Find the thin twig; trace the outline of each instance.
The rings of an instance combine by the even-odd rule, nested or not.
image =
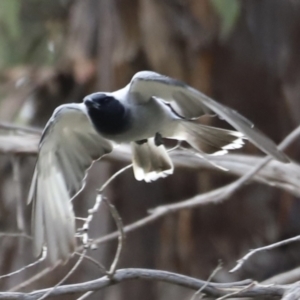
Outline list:
[[[17,270],[7,274],[3,275],[0,276],[0,279],[6,278],[20,273],[36,265],[45,260],[47,255],[47,251],[45,247],[43,247],[43,249],[42,254],[40,258],[34,262],[27,265]]]
[[[115,271],[117,263],[119,259],[124,239],[124,234],[122,221],[116,209],[108,200],[103,197],[103,192],[107,187],[114,179],[132,166],[133,165],[128,165],[115,173],[104,183],[98,191],[95,202],[93,208],[88,210],[88,217],[86,218],[82,228],[81,227],[80,231],[84,232],[81,234],[84,247],[86,248],[94,245],[90,243],[90,239],[88,234],[89,224],[92,222],[93,216],[98,210],[102,200],[105,202],[109,209],[111,214],[114,219],[120,234],[119,237],[119,241],[115,258],[112,264],[110,270],[106,273],[111,277]]]
[[[10,131],[25,132],[23,133],[35,134],[39,135],[42,133],[42,129],[37,128],[30,126],[26,126],[18,125],[10,123],[0,122],[0,129]]]
[[[101,187],[98,191],[99,194],[103,193],[104,189],[117,177],[125,171],[131,168],[132,166],[132,164],[129,164],[118,171],[111,176],[110,177]]]
[[[82,232],[82,233],[78,235],[82,237],[83,244],[86,248],[90,246],[89,241],[90,240],[88,234],[89,224],[92,222],[93,216],[98,210],[101,203],[103,199],[102,194],[105,189],[114,179],[132,166],[131,164],[130,164],[113,174],[101,187],[98,191],[98,193],[93,208],[88,210],[88,215],[87,219],[79,218],[84,221],[84,223],[82,227],[77,231]]]
[[[101,197],[97,195],[93,208],[88,210],[88,217],[86,218],[84,223],[82,227],[77,230],[79,232],[76,236],[80,237],[82,241],[84,249],[88,249],[91,245],[88,233],[89,227],[91,222],[92,222],[94,214],[97,212],[100,205],[102,201],[102,197]],[[77,249],[75,250],[79,251],[81,250]]]
[[[47,275],[53,271],[59,267],[57,266],[61,266],[61,261],[57,261],[53,266],[49,267],[47,267],[38,273],[34,275],[28,279],[23,281],[17,285],[9,289],[8,292],[15,292],[26,287],[31,284],[37,281]]]
[[[298,267],[296,268],[291,270],[275,275],[270,278],[267,279],[260,283],[265,284],[289,284],[294,283],[298,281],[300,281],[300,267]]]
[[[240,295],[241,293],[242,292],[243,292],[250,289],[258,283],[254,282],[252,283],[251,283],[247,286],[239,290],[228,294],[218,298],[215,300],[222,300],[226,299],[231,298],[234,296]]]
[[[272,160],[273,157],[267,156],[256,166],[237,180],[230,184],[226,186],[201,195],[196,196],[189,200],[180,202],[175,204],[160,206],[154,209],[150,210],[150,213],[155,214],[160,211],[171,210],[172,212],[183,209],[187,208],[191,208],[205,203],[212,202],[216,203],[226,199],[239,189],[246,183],[267,164]],[[278,149],[282,150],[288,147],[300,134],[300,126],[294,130],[279,144]],[[205,195],[205,197],[202,196]]]
[[[83,300],[87,298],[96,292],[93,291],[89,291],[85,293],[85,294],[75,300]]]
[[[50,288],[38,298],[38,300],[42,300],[49,296],[50,294],[54,293],[55,289],[56,289],[72,275],[77,269],[83,260],[86,253],[86,250],[84,250],[74,266],[73,267],[56,285]]]
[[[107,271],[103,265],[95,259],[90,256],[86,255],[85,254],[84,259],[89,261],[96,265],[104,275],[105,273],[106,275]],[[75,252],[74,253],[75,255],[79,256],[83,255],[81,253]]]
[[[114,205],[113,205],[106,199],[104,199],[105,203],[106,203],[115,222],[118,229],[119,234],[118,239],[118,244],[116,254],[114,259],[111,265],[110,269],[107,274],[108,276],[112,278],[115,273],[117,265],[119,261],[123,245],[125,238],[124,228],[122,220],[117,210]]]
[[[14,201],[16,204],[17,225],[17,226],[20,231],[24,231],[25,229],[25,222],[23,212],[24,214],[24,206],[22,197],[20,173],[20,157],[14,154],[11,158],[11,162],[13,171],[13,177],[14,191],[15,197]]]
[[[278,242],[262,247],[251,250],[250,251],[250,252],[243,257],[237,261],[237,265],[232,269],[229,272],[233,273],[234,272],[241,268],[246,261],[253,255],[259,252],[273,249],[290,243],[300,241],[300,235],[297,236],[292,238],[291,238]]]
[[[21,238],[24,238],[32,240],[32,237],[26,234],[27,233],[19,232],[21,233],[17,232],[16,233],[8,232],[0,232],[0,238],[5,237]]]
[[[216,267],[210,275],[208,279],[207,280],[206,284],[202,286],[199,290],[195,292],[191,299],[192,300],[196,300],[196,297],[201,295],[202,292],[208,285],[212,280],[217,273],[222,269],[222,262],[219,262],[218,266]],[[201,299],[200,297],[199,299]]]

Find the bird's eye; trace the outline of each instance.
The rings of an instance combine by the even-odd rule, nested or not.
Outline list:
[[[106,97],[101,99],[101,104],[105,104],[109,103],[112,99],[111,97]]]

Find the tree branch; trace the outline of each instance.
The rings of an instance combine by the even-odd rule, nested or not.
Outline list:
[[[205,160],[198,157],[191,151],[186,151],[177,149],[170,154],[176,167],[183,167],[195,169],[205,169],[219,170],[213,165],[217,165],[224,169],[228,170],[228,173],[240,176],[244,175],[252,169],[254,165],[261,163],[264,158],[258,156],[241,154],[229,154],[222,156],[209,156],[210,164]],[[251,178],[256,181],[283,189],[300,197],[300,181],[296,179],[300,177],[300,166],[292,161],[290,164],[283,164],[273,160],[260,171],[255,173]],[[0,135],[0,153],[7,154],[12,154],[33,155],[37,153],[40,136],[40,131],[34,128],[17,126],[12,124],[0,124],[0,130],[3,129],[7,132],[12,131],[15,135],[5,134]],[[105,160],[130,162],[131,158],[131,154],[130,147],[125,145],[121,145],[109,155],[102,158]]]
[[[237,262],[236,266],[228,272],[234,272],[241,268],[246,261],[253,255],[259,252],[273,249],[290,243],[300,241],[300,235],[294,237],[278,242],[262,247],[251,250],[243,257],[239,260]]]
[[[222,297],[226,295],[231,295],[231,297],[263,297],[267,296],[276,297],[281,297],[291,286],[280,286],[273,285],[266,286],[253,283],[250,287],[249,284],[252,282],[248,280],[240,282],[226,283],[215,283],[199,280],[198,279],[175,273],[157,270],[127,268],[129,269],[118,269],[111,280],[108,276],[104,276],[98,279],[81,283],[60,286],[51,292],[52,297],[56,296],[76,294],[77,293],[85,293],[89,291],[95,291],[103,289],[109,286],[130,280],[138,280],[157,281],[169,283],[191,289],[197,291],[203,287],[202,291],[206,296],[213,297]],[[0,299],[23,300],[33,300],[37,299],[46,293],[52,288],[48,289],[39,290],[29,293],[18,293],[4,292],[0,293]]]
[[[152,215],[148,216],[129,225],[124,227],[124,232],[126,233],[146,225],[154,221],[167,214],[183,209],[189,209],[199,205],[208,203],[219,202],[227,198],[240,188],[256,174],[267,164],[269,163],[272,158],[268,157],[260,160],[259,165],[252,169],[243,176],[234,182],[226,186],[201,195],[198,195],[188,200],[173,204],[158,207],[152,211]],[[26,281],[14,288],[14,290],[19,289],[30,284],[35,281],[49,273],[59,265],[59,261],[54,267],[45,269],[41,272],[30,278]],[[279,146],[279,148],[283,149],[293,142],[300,133],[300,126],[290,133]],[[114,239],[118,237],[118,232],[115,232],[93,241],[98,244],[106,242]],[[81,251],[83,247],[79,247],[76,251]]]
[[[274,284],[272,283],[279,284],[290,284],[300,281],[300,267],[298,267],[296,268],[291,270],[283,273],[278,274],[268,279],[263,281],[262,284]]]

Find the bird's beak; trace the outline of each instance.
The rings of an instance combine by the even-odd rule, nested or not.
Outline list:
[[[87,108],[89,108],[96,107],[95,103],[96,104],[91,98],[87,96],[88,97],[85,97],[83,101]]]

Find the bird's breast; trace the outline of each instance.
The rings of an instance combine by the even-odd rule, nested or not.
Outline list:
[[[106,135],[105,137],[116,142],[121,143],[125,143],[147,139],[156,135],[156,133],[160,133],[165,136],[169,130],[172,126],[174,119],[174,117],[170,110],[166,105],[155,100],[151,101],[151,100],[146,103],[137,104],[131,105],[127,107],[127,125],[126,130],[120,133]]]

